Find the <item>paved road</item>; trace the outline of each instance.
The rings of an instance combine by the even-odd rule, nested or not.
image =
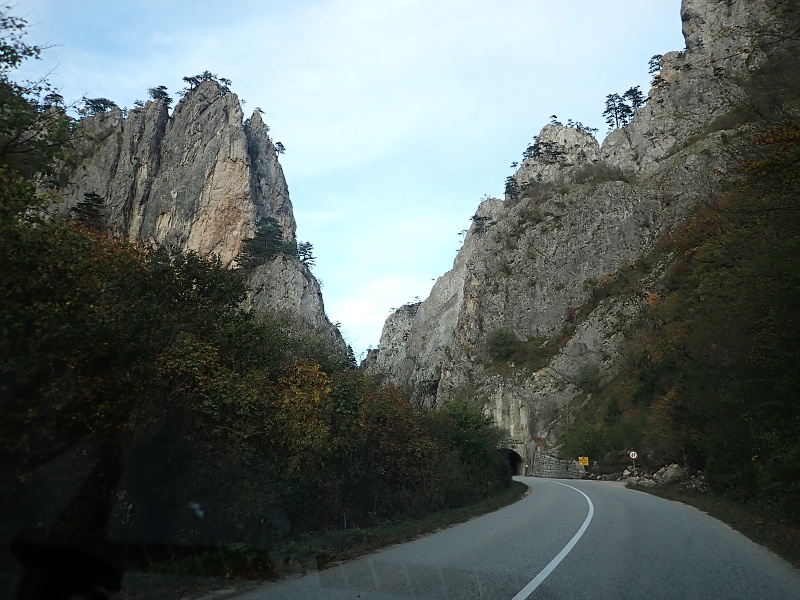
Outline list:
[[[800,571],[721,523],[692,508],[606,482],[566,481],[519,477],[532,491],[522,501],[490,514],[415,541],[300,578],[266,586],[238,597],[243,600],[294,599],[334,599],[397,600],[401,599],[594,600],[610,599],[641,600],[677,599],[684,600],[800,600]]]

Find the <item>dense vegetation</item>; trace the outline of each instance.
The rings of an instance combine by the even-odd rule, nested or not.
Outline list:
[[[800,415],[796,409],[800,391],[800,223],[800,115],[798,104],[800,86],[792,51],[767,63],[758,76],[744,83],[747,94],[741,106],[725,118],[728,126],[742,124],[749,133],[735,151],[735,171],[726,175],[726,191],[708,200],[684,226],[663,242],[657,258],[670,257],[672,266],[661,292],[650,294],[644,316],[628,328],[624,350],[628,360],[623,374],[606,386],[564,438],[564,453],[613,458],[621,450],[636,448],[649,460],[679,462],[705,471],[712,486],[722,493],[775,510],[796,519],[800,505]]]
[[[414,517],[491,495],[510,484],[509,464],[498,450],[502,435],[485,416],[459,401],[436,413],[415,410],[399,391],[379,386],[354,369],[348,356],[285,315],[242,310],[247,272],[222,269],[217,261],[191,254],[149,248],[97,228],[102,199],[88,197],[68,219],[47,213],[55,195],[41,191],[53,183],[55,159],[68,157],[68,140],[78,127],[58,98],[37,88],[14,83],[9,75],[21,60],[40,51],[23,43],[24,21],[3,14],[0,59],[0,277],[0,540],[3,546],[22,530],[33,530],[78,544],[119,543],[209,546],[244,544],[263,548],[272,541],[306,531],[367,526],[388,520]]]

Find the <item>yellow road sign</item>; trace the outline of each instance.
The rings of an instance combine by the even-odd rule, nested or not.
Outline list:
[[[582,456],[578,458],[580,464],[584,466],[588,466],[589,464],[589,457],[583,456]]]

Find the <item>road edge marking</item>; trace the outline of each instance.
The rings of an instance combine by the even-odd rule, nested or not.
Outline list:
[[[587,502],[589,507],[588,513],[583,523],[579,529],[571,539],[565,546],[542,570],[539,574],[535,577],[521,590],[511,600],[526,600],[552,572],[569,553],[574,547],[584,534],[594,515],[594,507],[590,498],[582,491],[572,486],[556,481],[551,482],[574,490],[583,495]]]

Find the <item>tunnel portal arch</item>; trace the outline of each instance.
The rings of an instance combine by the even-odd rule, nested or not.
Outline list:
[[[525,475],[525,463],[523,458],[514,450],[507,448],[502,448],[501,450],[507,459],[512,475]]]

